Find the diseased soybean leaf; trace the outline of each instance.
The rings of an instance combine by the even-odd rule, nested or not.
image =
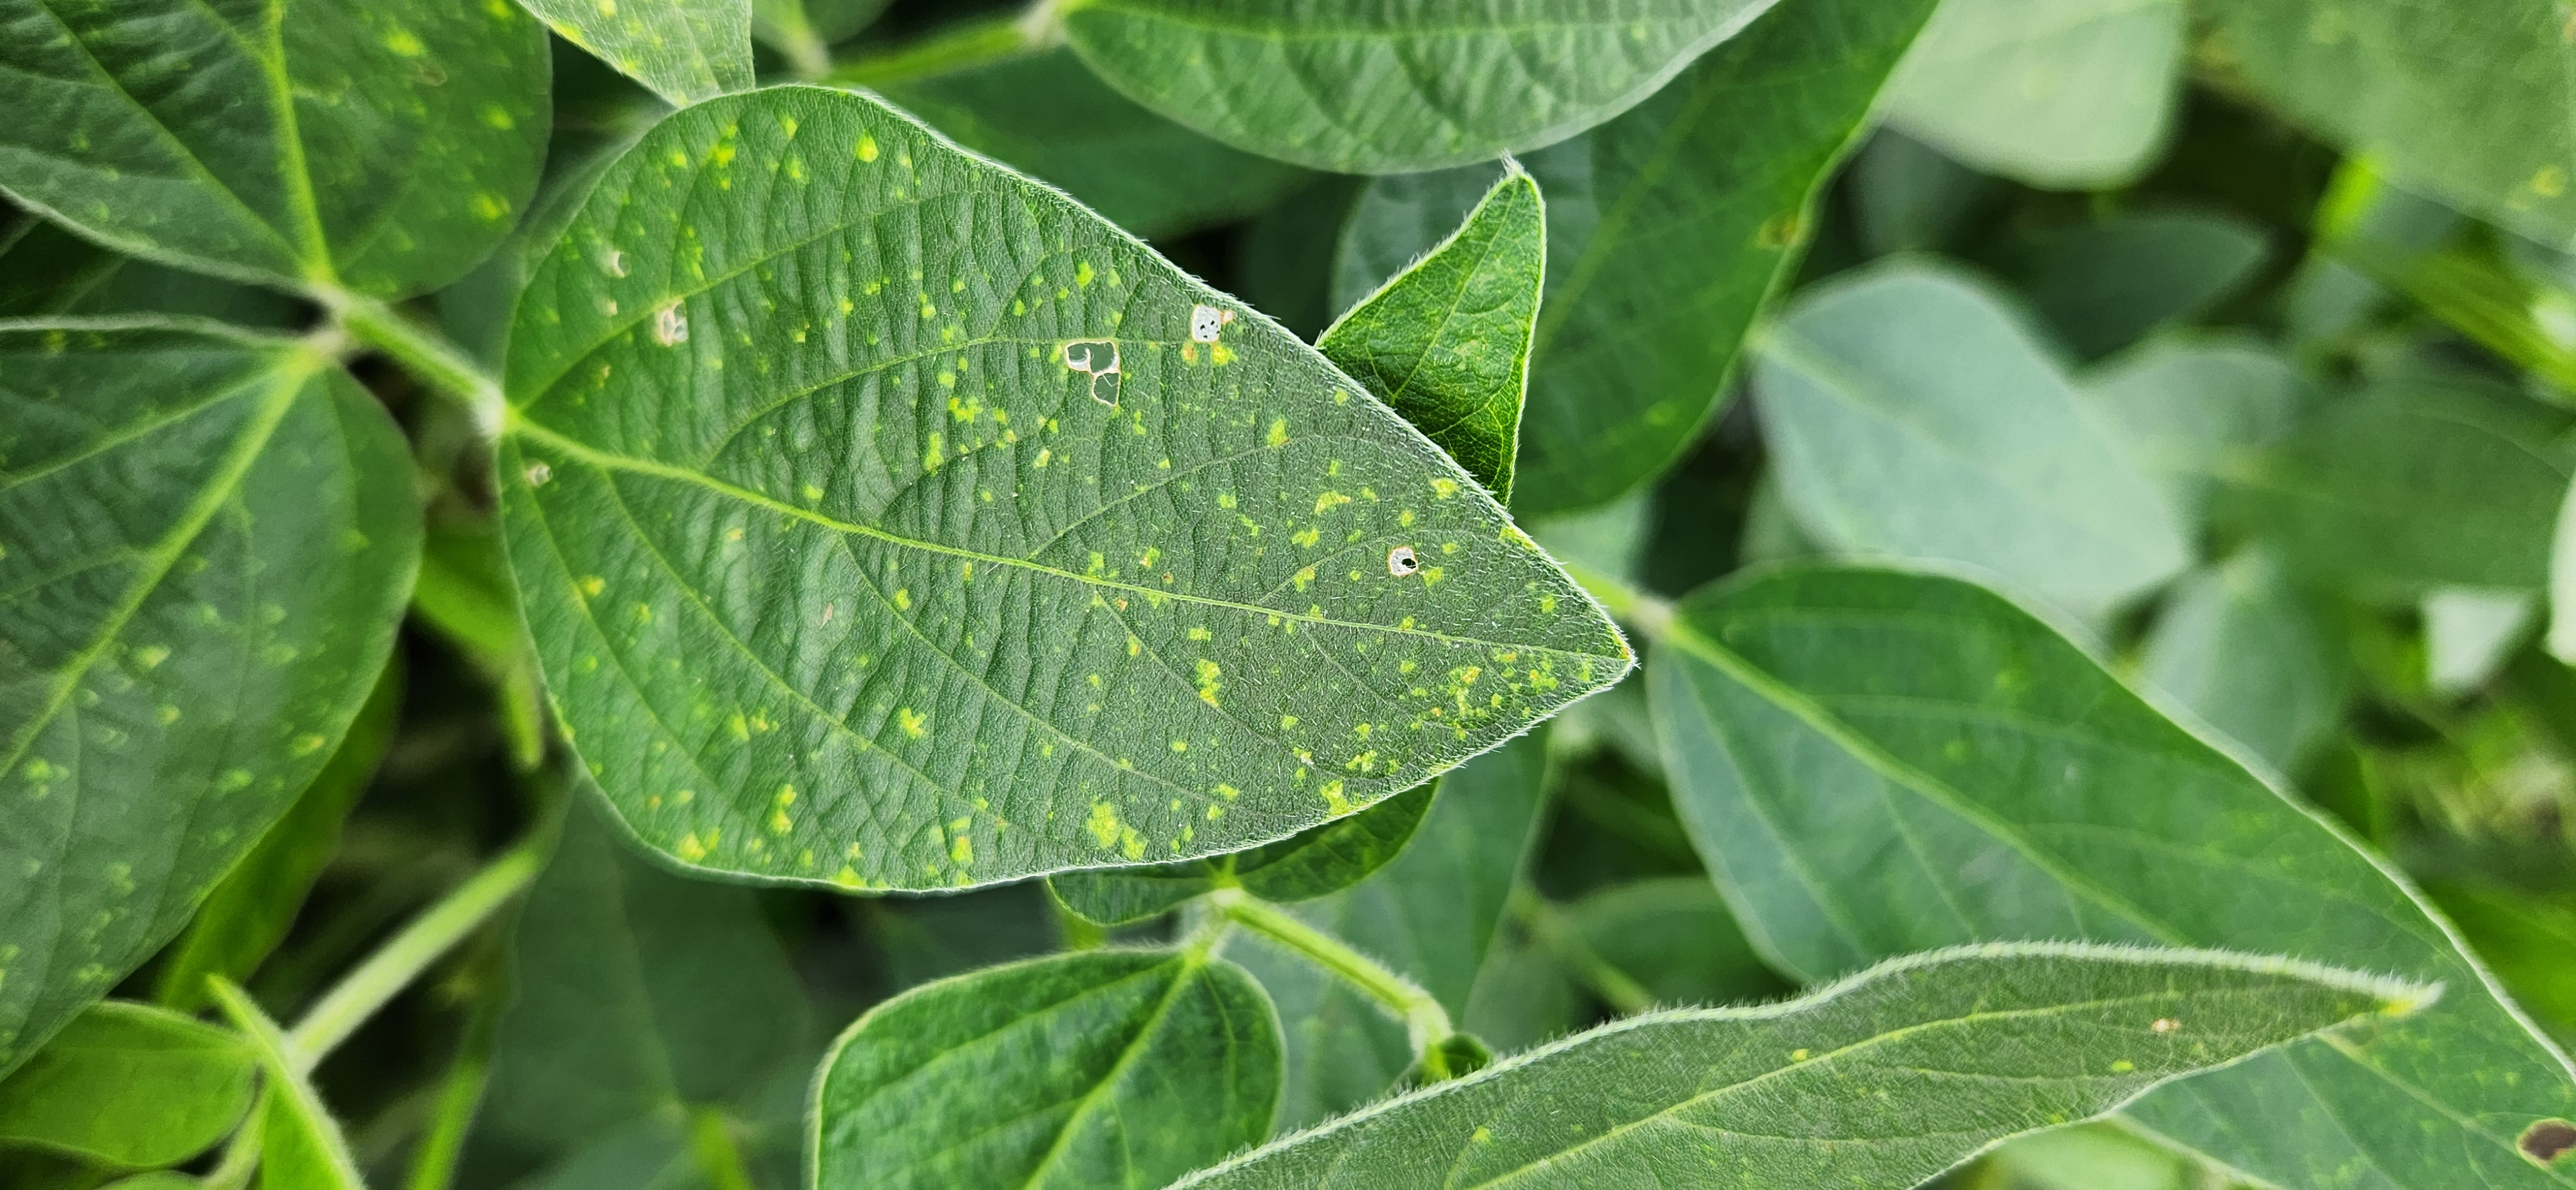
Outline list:
[[[563,37],[642,84],[678,107],[753,86],[752,0],[518,0],[525,7]]]
[[[1247,153],[1199,135],[1136,104],[1102,82],[1068,50],[1059,49],[925,77],[883,88],[887,98],[967,146],[1057,185],[1112,222],[1142,237],[1168,236],[1251,215],[1313,178],[1301,169]]]
[[[1187,1171],[1266,1138],[1280,1089],[1279,1020],[1258,983],[1233,964],[1190,948],[1174,951],[1098,950],[1034,959],[925,985],[874,1008],[840,1038],[817,1073],[810,1126],[814,1186],[822,1190],[940,1190],[960,1186],[1160,1188]]]
[[[1321,897],[1361,881],[1396,857],[1413,835],[1434,803],[1438,780],[1394,796],[1360,813],[1310,828],[1286,840],[1233,854],[1181,864],[1066,872],[1049,878],[1049,887],[1064,908],[1103,926],[1125,924],[1157,916],[1218,887],[1239,887],[1268,902],[1293,902]]]
[[[2011,278],[2037,313],[2079,357],[2089,360],[2130,345],[2158,326],[2199,316],[2250,282],[2269,257],[2268,237],[2259,225],[2233,215],[2185,208],[2145,209],[2076,225],[2026,233],[2006,248]]]
[[[632,853],[594,796],[576,796],[554,855],[526,897],[510,945],[514,998],[499,1020],[493,1042],[492,1072],[477,1126],[478,1159],[493,1180],[565,1158],[639,1118],[741,1101],[786,1065],[811,1058],[810,1011],[794,970],[748,889],[681,878]]]
[[[1770,0],[1583,0],[1536,6],[1499,0],[1443,0],[1399,7],[1367,0],[1072,0],[1060,7],[1066,39],[1094,71],[1142,104],[1231,145],[1281,160],[1341,173],[1392,173],[1455,166],[1556,143],[1636,106],[1699,57],[1772,7]]]
[[[1422,986],[1467,1030],[1479,1029],[1471,1001],[1513,887],[1531,848],[1543,805],[1546,750],[1543,736],[1517,740],[1443,778],[1441,794],[1403,854],[1355,887],[1288,910]],[[1403,1026],[1378,1005],[1304,958],[1247,933],[1228,941],[1228,954],[1254,973],[1278,1004],[1287,1027],[1287,1078],[1281,1114],[1282,1127],[1298,1127],[1373,1100],[1395,1083],[1415,1058]]]
[[[163,1007],[195,1012],[211,1004],[207,976],[219,974],[238,982],[246,980],[287,935],[313,886],[338,847],[344,821],[368,785],[392,737],[400,705],[405,670],[399,659],[385,668],[333,756],[291,806],[209,894],[188,927],[163,958],[155,982],[155,998]]]
[[[1437,443],[1502,501],[1509,502],[1534,327],[1544,278],[1546,229],[1544,201],[1534,180],[1515,164],[1507,164],[1504,175],[1447,239],[1336,320],[1317,340],[1318,350]]]
[[[2572,418],[2486,382],[2460,377],[2411,377],[2388,380],[2326,405],[2253,465],[2242,479],[2242,513],[2297,568],[2365,598],[2408,601],[2439,585],[2538,590],[2546,585],[2553,527],[2576,462],[2576,444],[2566,439]]]
[[[230,276],[390,296],[430,290],[464,273],[509,231],[534,186],[547,138],[549,65],[542,27],[506,4],[419,0],[289,0],[253,6],[146,0],[75,4],[54,0],[0,0],[0,109],[17,115],[0,128],[0,190],[106,244],[139,256]]]
[[[2191,544],[2173,504],[2141,465],[2088,410],[2060,365],[1993,289],[1956,271],[1900,260],[1853,274],[1807,293],[1776,322],[1760,343],[1755,389],[1780,491],[1802,526],[1838,551],[1963,562],[2004,576],[2082,617],[2098,616],[2159,585],[2189,563]]]
[[[82,1012],[0,1085],[0,1144],[34,1145],[131,1169],[177,1164],[199,1154],[230,1133],[250,1108],[256,1067],[250,1048],[239,1037],[179,1014],[137,1003],[105,1000]]]
[[[107,250],[50,222],[28,216],[16,227],[0,230],[0,317],[87,316],[148,313],[208,317],[265,329],[292,329],[300,321],[298,303],[282,294],[156,264]]]
[[[2299,1046],[2162,1090],[2130,1110],[2150,1130],[2275,1185],[2524,1187],[2558,1184],[2515,1149],[2516,1134],[2540,1118],[2576,1118],[2576,1086],[2562,1057],[2511,1010],[2438,922],[2393,877],[2319,819],[2159,713],[2045,623],[1997,595],[1957,579],[1876,568],[1797,568],[1711,589],[1684,602],[1648,676],[1678,809],[1753,940],[1780,969],[1809,980],[1924,947],[1976,940],[2077,937],[2324,956],[2449,988],[2443,1003],[2404,1023]],[[2376,1179],[2346,1182],[2347,1171],[2374,1167]]]
[[[1762,962],[1711,882],[1704,875],[1649,878],[1594,891],[1565,909],[1566,920],[1592,954],[1638,986],[1659,1004],[1730,1004],[1773,999],[1791,988]]]
[[[1815,195],[1862,125],[1887,75],[1934,6],[1929,0],[1802,0],[1776,8],[1629,113],[1579,138],[1521,159],[1547,197],[1548,285],[1534,337],[1531,376],[1515,479],[1514,508],[1532,516],[1605,504],[1670,468],[1719,409],[1746,329],[1782,277],[1793,271],[1808,237]],[[1353,216],[1336,271],[1335,293],[1347,307],[1445,237],[1494,182],[1495,167],[1486,166],[1374,183]]]
[[[2285,435],[2316,398],[2309,384],[2280,352],[2247,335],[2162,336],[2102,363],[2081,377],[2080,397],[2142,459],[2151,475],[2167,486],[2187,523],[2197,523],[2209,505],[2211,490],[2249,465],[2254,453]]]
[[[262,1072],[259,1168],[260,1190],[366,1190],[343,1132],[315,1091],[285,1035],[239,986],[219,976],[212,978],[213,998],[247,1039]]]
[[[0,871],[0,1074],[184,927],[199,902],[323,768],[384,666],[417,560],[419,532],[410,456],[398,427],[355,381],[307,345],[187,323],[0,323],[0,612]]]
[[[2109,1112],[2160,1084],[2339,1026],[2363,1036],[2432,995],[2424,988],[2314,966],[2224,953],[2058,944],[2012,944],[1947,950],[1891,961],[1793,1002],[1754,1008],[1672,1010],[1632,1017],[1288,1138],[1175,1184],[1195,1190],[1276,1187],[1304,1190],[1467,1190],[1474,1187],[1688,1186],[1771,1190],[1914,1186],[2003,1138]]]
[[[506,374],[514,412],[502,449],[503,519],[522,604],[572,742],[623,817],[651,845],[708,870],[881,889],[964,886],[1079,867],[1190,859],[1272,841],[1411,788],[1626,672],[1630,654],[1615,629],[1455,463],[1318,354],[1051,191],[960,152],[870,97],[792,86],[704,103],[667,119],[608,171],[521,301]]]
[[[2166,145],[2180,87],[2186,15],[2183,0],[1951,0],[1930,23],[1891,87],[1889,118],[1908,132],[1989,173],[2055,189],[2112,189],[2135,180]]]
[[[2138,674],[2143,682],[2177,699],[2203,722],[2225,734],[2276,773],[2290,773],[2339,722],[2351,680],[2352,663],[2333,624],[2314,596],[2297,588],[2269,552],[2252,550],[2184,579],[2169,598],[2144,643]]]
[[[2489,0],[2472,8],[2410,0],[2232,0],[2208,8],[2207,60],[2232,70],[2290,118],[2372,160],[2378,168],[2412,186],[2535,239],[2566,246],[2576,238],[2576,116],[2564,96],[2576,49],[2565,36],[2566,11],[2553,0]]]

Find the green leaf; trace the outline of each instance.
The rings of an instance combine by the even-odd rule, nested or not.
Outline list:
[[[1891,89],[1889,118],[1907,131],[1982,170],[2046,188],[2078,190],[2113,189],[2134,181],[2166,147],[2180,86],[2186,15],[2183,0],[1951,0],[1930,23]]]
[[[2014,279],[2041,318],[2082,358],[2094,359],[2135,342],[2159,325],[2195,318],[2242,288],[2263,268],[2270,254],[2267,234],[2259,225],[2231,215],[2188,209],[2151,209],[2024,235],[2010,248]]]
[[[754,85],[751,38],[753,23],[751,0],[518,0],[557,33],[642,84],[678,107],[728,93],[748,90]]]
[[[498,1022],[488,1086],[476,1134],[498,1162],[525,1167],[562,1157],[638,1118],[742,1100],[786,1064],[810,1058],[810,1013],[796,974],[749,889],[684,879],[632,853],[593,796],[583,794],[570,809],[554,857],[527,895],[511,940],[513,1000]]]
[[[2448,587],[2430,591],[2421,602],[2425,650],[2426,686],[2435,696],[2457,698],[2486,685],[2501,669],[2522,640],[2539,607],[2538,593],[2530,590],[2496,590]]]
[[[2409,601],[2436,586],[2538,589],[2547,584],[2552,527],[2576,466],[2576,446],[2564,438],[2573,418],[2490,384],[2465,378],[2412,377],[2388,380],[2326,406],[2266,455],[2243,481],[2243,514],[2299,569],[2364,598]]]
[[[260,1128],[259,1190],[365,1190],[364,1182],[339,1126],[315,1092],[300,1059],[278,1026],[236,985],[218,975],[211,982],[215,1000],[249,1042],[264,1075]]]
[[[219,974],[238,982],[248,978],[287,935],[316,880],[339,846],[343,822],[369,784],[393,736],[402,697],[405,669],[398,658],[384,669],[333,756],[287,811],[210,893],[194,919],[162,961],[153,996],[163,1007],[192,1012],[211,1005],[207,976]]]
[[[752,0],[752,34],[794,59],[803,37],[809,37],[824,48],[845,40],[870,25],[886,8],[890,0]]]
[[[1960,237],[1971,219],[1993,200],[2000,184],[1894,128],[1880,128],[1852,159],[1848,191],[1861,241],[1870,255],[1941,249]]]
[[[189,323],[0,323],[0,593],[0,798],[8,799],[11,827],[0,852],[0,992],[0,1072],[4,1072],[181,929],[205,895],[320,772],[384,667],[417,559],[419,532],[410,458],[398,427],[347,375],[306,345]]]
[[[2189,576],[2176,586],[2144,643],[2139,675],[2143,682],[2177,699],[2201,720],[2240,745],[2276,773],[2292,773],[2339,722],[2351,682],[2351,662],[2333,625],[2312,595],[2297,589],[2272,555],[2256,549]]]
[[[2552,0],[2489,0],[2469,20],[2448,6],[2397,0],[2238,0],[2209,8],[2208,60],[2232,69],[2252,88],[2306,127],[2372,159],[2378,168],[2450,203],[2534,238],[2560,244],[2576,243],[2576,116],[2564,101],[2566,80],[2576,55],[2564,32],[2565,11]]]
[[[0,317],[81,316],[149,313],[207,317],[268,329],[291,329],[303,320],[296,301],[273,292],[163,266],[112,252],[42,219],[23,218],[17,226],[0,231]]]
[[[1327,895],[1363,880],[1400,854],[1434,803],[1437,780],[1393,797],[1361,813],[1313,827],[1290,838],[1244,852],[1181,864],[1062,873],[1049,878],[1049,887],[1061,904],[1080,917],[1104,925],[1126,924],[1162,914],[1218,887],[1239,887],[1268,902],[1295,902]]]
[[[503,520],[523,608],[572,742],[628,823],[651,845],[706,870],[872,888],[949,888],[1103,864],[1183,860],[1271,841],[1409,789],[1624,673],[1632,662],[1618,632],[1452,461],[1310,349],[1051,191],[956,150],[879,102],[849,92],[791,86],[708,102],[670,117],[611,168],[528,288],[510,344],[511,429],[502,446]],[[1396,573],[1400,549],[1426,564]]]
[[[2576,1113],[2576,1087],[2562,1058],[2502,1001],[2445,930],[2390,874],[2316,817],[2156,711],[2048,625],[1993,593],[1955,579],[1890,570],[1804,568],[1711,589],[1683,603],[1649,678],[1678,808],[1751,937],[1779,969],[1809,980],[1924,947],[1974,940],[2077,937],[2333,956],[2451,989],[2441,1006],[2401,1025],[2300,1046],[2162,1091],[2130,1110],[2150,1130],[2275,1185],[2344,1185],[2344,1171],[2376,1165],[2387,1185],[2522,1186],[2539,1184],[2513,1140],[2527,1122]]]
[[[1589,951],[1661,1004],[1713,1004],[1746,1003],[1774,998],[1791,988],[1764,965],[1711,882],[1703,876],[1643,879],[1592,892],[1564,910],[1568,922]]]
[[[2053,1129],[2014,1141],[1993,1153],[1992,1163],[2015,1179],[2009,1184],[2031,1190],[2183,1190],[2211,1184],[2215,1179],[2202,1177],[2193,1163],[2166,1148],[2137,1137],[2114,1123],[2100,1123]]]
[[[811,1126],[814,1186],[895,1190],[973,1186],[1152,1188],[1268,1136],[1279,1089],[1279,1020],[1259,985],[1239,968],[1196,947],[1173,951],[1102,950],[1040,958],[925,985],[870,1010],[841,1037],[816,1075]]]
[[[2173,506],[2197,523],[2224,477],[2241,472],[2260,449],[2284,436],[2317,397],[2293,364],[2271,347],[2246,335],[2161,336],[2099,365],[2082,376],[2079,396],[2143,460],[2149,473],[2171,490]]]
[[[1060,48],[884,87],[885,97],[963,144],[1059,186],[1107,219],[1143,237],[1168,236],[1252,215],[1311,179],[1308,172],[1214,142],[1147,110],[1110,88],[1068,51]]]
[[[218,274],[314,289],[341,287],[383,297],[425,291],[461,275],[506,235],[533,189],[547,139],[549,67],[542,28],[506,4],[419,0],[288,0],[251,7],[154,0],[106,5],[0,0],[0,25],[21,32],[0,42],[0,108],[19,115],[0,130],[0,190],[122,252]]]
[[[2425,1001],[2428,990],[2303,964],[2206,951],[2159,951],[2063,944],[2019,944],[1949,950],[1892,961],[1790,1003],[1758,1008],[1679,1010],[1626,1019],[1278,1142],[1176,1184],[1175,1189],[1297,1187],[1301,1190],[1666,1185],[1782,1189],[1913,1186],[2006,1137],[2105,1113],[2171,1079],[2220,1066],[2357,1018],[2397,1016]]]
[[[2190,543],[2174,507],[2140,464],[2086,408],[2064,371],[1996,292],[1966,275],[1909,260],[1852,273],[1809,292],[1781,316],[1761,342],[1755,389],[1780,491],[1804,528],[1840,551],[1961,562],[1999,574],[2082,616],[2100,615],[2163,583],[2189,563]]]
[[[1509,502],[1531,346],[1544,278],[1546,228],[1544,203],[1536,182],[1516,164],[1507,161],[1504,175],[1449,237],[1334,322],[1316,342],[1323,354],[1431,438],[1504,502]]]
[[[1443,778],[1441,793],[1405,851],[1368,879],[1341,892],[1288,910],[1431,992],[1469,1032],[1483,1028],[1472,1001],[1513,886],[1533,845],[1544,797],[1545,738],[1523,737]],[[1415,1057],[1404,1028],[1379,1006],[1306,959],[1246,933],[1228,942],[1228,954],[1254,973],[1278,1004],[1287,1027],[1287,1076],[1281,1119],[1284,1127],[1303,1125],[1372,1100],[1396,1082]]]
[[[130,1168],[172,1165],[196,1156],[230,1133],[251,1106],[255,1065],[250,1049],[238,1037],[178,1014],[136,1003],[109,1001],[94,1005],[72,1020],[40,1051],[0,1085],[0,1143],[33,1145]]]
[[[1431,12],[1389,7],[1367,0],[1320,0],[1292,6],[1235,4],[1220,0],[1072,0],[1060,8],[1066,38],[1091,69],[1142,104],[1228,144],[1282,160],[1341,173],[1396,173],[1460,165],[1556,143],[1636,106],[1699,57],[1772,7],[1770,0],[1647,0],[1643,4],[1580,0],[1537,8],[1488,0],[1443,3]]]
[[[2427,882],[2426,892],[2454,923],[2479,957],[2487,962],[2505,988],[2551,1026],[2562,1040],[2576,1030],[2576,971],[2564,959],[2576,945],[2576,899],[2563,894],[2540,896],[2474,877]]]
[[[1670,468],[1720,408],[1743,335],[1767,298],[1802,256],[1818,191],[1865,120],[1884,80],[1934,6],[1930,0],[1869,4],[1782,4],[1631,112],[1582,137],[1521,159],[1548,198],[1548,285],[1534,339],[1531,378],[1515,481],[1515,508],[1531,516],[1605,504]],[[1368,190],[1345,235],[1334,290],[1346,307],[1446,237],[1495,180],[1495,166],[1381,180]]]

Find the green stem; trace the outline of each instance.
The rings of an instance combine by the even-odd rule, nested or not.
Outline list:
[[[425,384],[464,404],[478,429],[487,439],[498,435],[506,406],[499,381],[462,350],[435,331],[408,318],[382,301],[343,292],[324,295],[324,300],[353,339],[380,350]]]
[[[1456,1032],[1444,1007],[1424,989],[1355,950],[1271,904],[1235,888],[1221,888],[1207,894],[1204,901],[1224,918],[1296,951],[1374,999],[1407,1024],[1417,1053],[1436,1053],[1436,1047]]]
[[[1652,993],[1636,980],[1601,957],[1566,919],[1562,910],[1535,893],[1522,888],[1514,892],[1509,906],[1517,919],[1544,948],[1575,973],[1592,992],[1621,1015],[1631,1015],[1650,1009],[1656,1000]]]
[[[716,1190],[754,1190],[754,1184],[749,1177],[739,1148],[722,1113],[713,1107],[697,1106],[689,1109],[690,1140],[700,1171]]]
[[[1021,15],[961,23],[887,53],[865,56],[832,70],[823,80],[830,83],[876,89],[1046,50],[1062,41],[1061,0],[1038,0]]]
[[[1661,598],[1635,589],[1621,580],[1577,563],[1562,563],[1565,570],[1613,616],[1651,639],[1661,639],[1671,634],[1674,624],[1674,611],[1671,603]]]
[[[453,1184],[456,1168],[489,1078],[491,1047],[496,1029],[500,997],[496,986],[481,992],[458,1049],[457,1056],[443,1083],[428,1126],[417,1145],[412,1158],[408,1190],[448,1190]]]
[[[533,838],[510,849],[426,911],[326,993],[287,1035],[295,1059],[304,1070],[309,1070],[422,973],[526,887],[542,865],[543,847]]]

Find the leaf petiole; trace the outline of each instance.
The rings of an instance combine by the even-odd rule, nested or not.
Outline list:
[[[488,371],[437,332],[419,324],[379,300],[341,291],[320,295],[350,338],[383,352],[420,381],[465,405],[482,437],[489,439],[499,435],[506,407],[500,383]]]
[[[527,887],[542,866],[545,848],[540,838],[517,844],[439,901],[330,989],[287,1034],[292,1058],[308,1071],[430,966]]]
[[[1060,0],[1038,0],[1020,14],[960,23],[885,53],[868,55],[830,70],[823,83],[876,89],[1052,49],[1063,40]]]
[[[1276,906],[1236,888],[1220,888],[1207,893],[1204,901],[1221,917],[1291,949],[1370,996],[1406,1023],[1415,1051],[1424,1060],[1427,1072],[1435,1079],[1449,1077],[1442,1045],[1457,1033],[1444,1007],[1427,991],[1333,937],[1309,925]]]

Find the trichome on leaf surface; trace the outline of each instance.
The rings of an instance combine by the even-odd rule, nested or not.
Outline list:
[[[0,1184],[42,1190],[1601,1186],[2509,1190],[2576,1184],[2576,502],[2576,36],[2548,0],[1422,0],[475,0],[0,0],[0,646]]]

